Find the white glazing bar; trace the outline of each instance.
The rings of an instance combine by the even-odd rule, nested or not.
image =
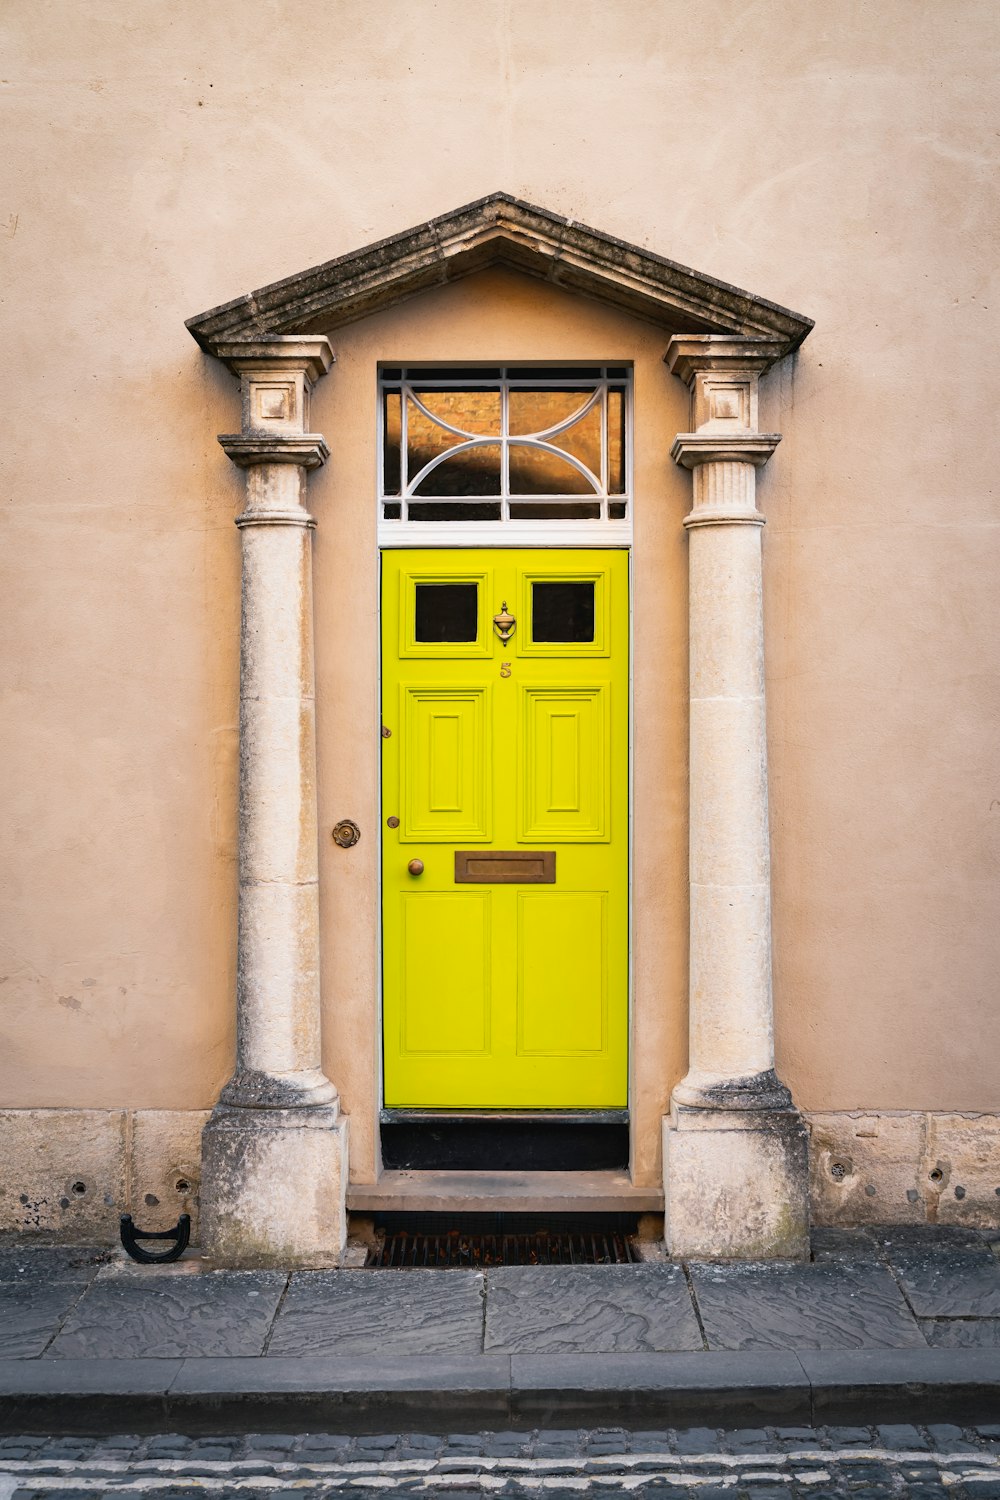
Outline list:
[[[505,379],[501,384],[501,522],[510,521],[509,497],[509,386]]]
[[[405,523],[409,520],[408,508],[409,480],[408,447],[407,388],[404,384],[400,389],[400,483],[401,505],[401,521]]]
[[[606,379],[602,382],[601,395],[601,490],[602,494],[601,509],[601,517],[603,521],[607,521],[609,517],[608,502],[609,474],[608,408],[608,383]]]

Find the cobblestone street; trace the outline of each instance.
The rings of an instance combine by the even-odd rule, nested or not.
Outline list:
[[[93,1500],[94,1496],[154,1495],[160,1500],[215,1496],[439,1494],[453,1497],[606,1494],[698,1496],[698,1500],[810,1496],[812,1500],[861,1500],[897,1496],[912,1500],[992,1500],[1000,1495],[1000,1424],[988,1426],[781,1427],[723,1432],[707,1429],[628,1432],[620,1429],[506,1431],[438,1436],[409,1433],[354,1437],[326,1434],[192,1438],[177,1436],[84,1438],[10,1437],[0,1439],[0,1500]]]

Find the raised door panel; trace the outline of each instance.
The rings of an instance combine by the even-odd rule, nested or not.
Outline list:
[[[522,694],[522,725],[519,774],[519,837],[526,842],[607,842],[610,838],[610,788],[608,778],[609,685],[574,688],[526,687]]]
[[[486,841],[491,837],[490,792],[491,737],[488,731],[489,689],[485,687],[458,690],[442,687],[404,687],[401,713],[406,745],[404,812],[401,840],[412,842]]]

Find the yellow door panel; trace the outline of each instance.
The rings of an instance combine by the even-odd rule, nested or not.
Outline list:
[[[595,1108],[627,1103],[628,959],[628,557],[616,551],[414,549],[383,554],[383,958],[385,1103],[391,1107],[486,1109]]]
[[[607,1037],[607,967],[606,894],[593,892],[545,895],[522,892],[519,897],[518,930],[518,1051],[523,1054],[546,1054],[563,1060],[570,1075],[575,1063],[574,1053],[599,1053],[605,1049]]]
[[[399,896],[403,936],[398,984],[400,998],[401,1054],[461,1054],[487,1052],[490,1040],[490,892],[437,893],[408,891]],[[448,954],[447,964],[441,964],[441,954]]]
[[[404,812],[401,837],[406,841],[489,840],[492,802],[490,780],[492,741],[488,722],[489,688],[485,686],[461,691],[444,687],[404,687],[402,721],[406,747]]]
[[[609,837],[611,791],[605,766],[608,744],[608,711],[609,685],[572,689],[523,687],[523,750],[520,766],[523,777],[520,836],[523,841],[564,841],[599,842]]]

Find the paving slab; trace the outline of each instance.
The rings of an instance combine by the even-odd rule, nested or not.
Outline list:
[[[484,1278],[482,1272],[454,1270],[381,1270],[369,1273],[353,1270],[294,1274],[268,1346],[268,1356],[313,1356],[330,1354],[383,1355],[481,1354],[483,1347],[483,1312]]]
[[[861,1261],[879,1264],[883,1262],[883,1253],[879,1242],[868,1230],[861,1228],[820,1227],[812,1228],[810,1235],[811,1254],[814,1261]]]
[[[57,1333],[81,1296],[86,1284],[72,1281],[48,1284],[30,1277],[24,1284],[0,1284],[0,1358],[34,1358],[40,1356]]]
[[[86,1246],[27,1246],[22,1240],[19,1244],[0,1243],[0,1285],[14,1284],[23,1286],[32,1283],[50,1285],[56,1282],[85,1283],[91,1280],[114,1253],[105,1248]]]
[[[822,1262],[814,1264],[717,1266],[692,1266],[690,1273],[709,1349],[724,1350],[926,1347],[923,1335],[890,1273],[881,1267],[840,1262]]]
[[[51,1359],[95,1358],[149,1358],[245,1356],[260,1355],[288,1278],[284,1273],[221,1271],[195,1277],[157,1279],[153,1281],[98,1281],[88,1288],[45,1355]]]
[[[867,1231],[886,1249],[919,1249],[943,1253],[949,1251],[964,1250],[973,1251],[985,1256],[991,1252],[987,1236],[979,1230],[955,1225],[912,1224],[902,1225],[874,1226]]]
[[[487,1273],[485,1351],[536,1353],[577,1351],[591,1353],[622,1352],[701,1351],[703,1343],[682,1268],[664,1264],[635,1266],[567,1266],[505,1267]]]
[[[922,1318],[961,1317],[1000,1317],[1000,1264],[986,1248],[971,1246],[947,1250],[891,1242],[885,1245],[890,1262],[916,1314]]]
[[[960,1319],[920,1319],[921,1329],[928,1344],[933,1347],[960,1348],[1000,1348],[1000,1318],[978,1318]]]

